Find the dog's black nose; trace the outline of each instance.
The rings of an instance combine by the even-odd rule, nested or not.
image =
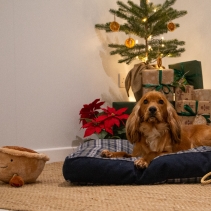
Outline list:
[[[152,105],[149,109],[150,113],[153,114],[157,111],[157,108],[153,106]]]

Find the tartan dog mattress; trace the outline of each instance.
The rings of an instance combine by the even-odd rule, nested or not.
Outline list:
[[[84,185],[87,184],[105,185],[114,184],[118,185],[133,184],[142,185],[151,184],[174,183],[198,183],[205,174],[211,171],[211,147],[201,146],[203,147],[194,148],[189,150],[160,156],[155,158],[146,169],[138,169],[134,166],[134,162],[137,158],[136,157],[128,158],[104,158],[100,155],[103,149],[107,149],[110,151],[124,151],[131,154],[134,146],[126,140],[116,139],[97,139],[88,141],[80,145],[74,153],[67,156],[63,165],[63,175],[66,180],[75,183]]]

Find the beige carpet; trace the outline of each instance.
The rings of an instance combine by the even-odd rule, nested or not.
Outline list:
[[[163,210],[171,211],[179,210],[192,211],[196,210],[205,211],[211,210],[211,185],[203,185],[199,184],[189,185],[185,185],[181,184],[177,185],[164,185],[142,186],[74,186],[65,181],[62,175],[62,162],[58,163],[52,163],[47,165],[35,184],[28,184],[20,188],[14,188],[6,184],[0,182],[0,208],[4,209],[26,211],[102,211],[122,211]]]

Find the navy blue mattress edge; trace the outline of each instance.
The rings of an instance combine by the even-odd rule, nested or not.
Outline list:
[[[148,168],[144,169],[137,169],[134,165],[133,161],[113,159],[109,159],[90,157],[72,157],[74,158],[66,157],[63,166],[63,175],[65,180],[69,181],[73,183],[110,184],[122,185],[129,184],[137,184],[141,185],[165,183],[169,181],[172,183],[188,183],[199,182],[201,177],[202,177],[207,173],[211,171],[211,151],[207,151],[203,152],[193,152],[177,154],[172,154],[161,156],[157,158],[152,161]]]

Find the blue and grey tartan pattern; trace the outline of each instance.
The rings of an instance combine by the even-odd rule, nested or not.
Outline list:
[[[180,184],[195,183],[200,183],[202,177],[194,177],[190,178],[180,178],[168,179],[164,182],[166,183],[171,184]]]
[[[68,158],[85,157],[93,157],[103,159],[109,159],[101,157],[101,152],[106,149],[110,151],[116,152],[121,151],[127,152],[127,153],[131,154],[133,149],[133,145],[127,140],[119,139],[95,139],[97,140],[93,140],[87,141],[80,145],[74,153],[68,156]],[[211,147],[206,146],[202,146],[200,147],[194,148],[184,151],[180,151],[176,153],[170,153],[173,154],[189,153],[194,152],[204,152],[211,151]],[[115,159],[124,160],[133,161],[137,159],[136,157],[131,157],[133,158],[109,158],[110,159]],[[164,156],[168,156],[169,154],[165,155],[161,155]]]
[[[127,152],[127,153],[131,154],[133,149],[133,145],[127,140],[119,139],[95,139],[97,140],[93,140],[87,141],[80,145],[74,153],[68,156],[68,158],[83,157],[92,157],[104,159],[109,159],[107,158],[102,158],[101,156],[101,152],[106,149],[110,151],[116,152],[121,151]],[[126,158],[108,158],[111,159],[116,159],[125,160]],[[136,159],[134,158],[127,158],[128,161],[129,160],[133,161]]]

